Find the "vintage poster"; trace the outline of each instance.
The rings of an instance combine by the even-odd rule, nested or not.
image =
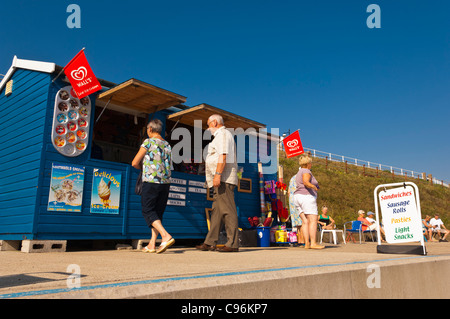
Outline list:
[[[85,168],[83,167],[65,164],[56,163],[52,163],[52,168],[48,206],[47,211],[74,212],[81,212],[82,204],[82,197],[84,182],[84,174]]]
[[[119,214],[121,182],[121,172],[111,170],[94,168],[91,199],[91,206],[90,213],[113,214]]]

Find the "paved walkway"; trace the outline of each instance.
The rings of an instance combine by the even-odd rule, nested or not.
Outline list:
[[[350,244],[344,245],[327,245],[326,249],[319,251],[293,247],[241,248],[239,253],[202,252],[190,247],[175,247],[162,254],[147,254],[134,250],[117,250],[40,253],[28,254],[15,251],[0,251],[0,298],[229,298],[319,298],[327,296],[318,291],[316,295],[303,292],[296,292],[280,295],[274,287],[281,283],[286,284],[300,279],[306,288],[308,280],[315,281],[317,288],[323,287],[321,280],[345,280],[354,281],[350,287],[328,292],[332,298],[364,298],[364,293],[358,292],[359,286],[367,288],[367,279],[373,266],[381,266],[381,275],[388,274],[384,269],[391,269],[394,274],[395,267],[406,266],[417,267],[415,271],[430,277],[443,275],[433,273],[433,268],[419,268],[425,263],[450,265],[450,243],[427,243],[428,256],[376,254],[376,243]],[[381,294],[381,298],[385,298],[402,296],[403,287],[399,286],[388,295]],[[78,282],[71,274],[78,269],[81,274]],[[439,292],[434,297],[450,298],[448,290],[443,295]],[[418,277],[411,270],[411,277],[405,279],[413,281]],[[388,279],[381,282],[387,287]],[[79,285],[79,289],[70,288]],[[450,280],[450,273],[446,280]]]

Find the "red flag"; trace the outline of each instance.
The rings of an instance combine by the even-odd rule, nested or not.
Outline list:
[[[102,88],[89,65],[83,50],[82,50],[68,63],[64,69],[65,74],[69,80],[73,88],[79,99],[80,99],[102,89]]]
[[[299,132],[297,131],[296,131],[290,135],[283,140],[285,151],[288,158],[300,155],[304,153],[304,152],[300,138]]]

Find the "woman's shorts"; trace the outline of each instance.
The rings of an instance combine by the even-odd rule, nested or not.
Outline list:
[[[318,215],[317,201],[316,197],[312,195],[294,194],[294,203],[296,207],[300,214],[303,213],[306,215],[310,214],[314,215]]]

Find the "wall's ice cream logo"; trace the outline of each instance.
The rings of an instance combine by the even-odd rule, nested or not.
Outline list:
[[[291,148],[293,148],[297,146],[298,145],[298,141],[296,138],[295,140],[289,141],[287,142],[287,146]]]
[[[85,79],[88,73],[85,67],[80,67],[76,70],[73,70],[70,74],[72,78],[78,81],[81,81]]]
[[[110,198],[111,193],[110,189],[111,181],[107,182],[109,183],[107,185],[102,178],[98,186],[98,194],[104,206],[108,207],[110,202],[109,198]]]

